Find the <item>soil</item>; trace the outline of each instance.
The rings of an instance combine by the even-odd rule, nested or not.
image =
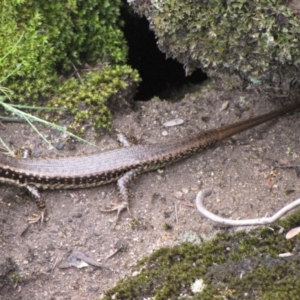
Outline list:
[[[223,228],[201,216],[192,203],[201,188],[212,187],[214,192],[205,202],[207,208],[224,217],[235,219],[255,218],[272,214],[298,197],[300,193],[299,175],[300,153],[299,113],[290,114],[247,131],[220,143],[216,146],[161,170],[145,173],[131,184],[131,209],[134,219],[125,211],[114,228],[115,214],[102,213],[102,209],[119,200],[114,184],[89,189],[48,191],[42,192],[47,204],[47,217],[44,223],[30,225],[25,221],[36,209],[35,204],[22,189],[4,185],[0,187],[1,198],[0,207],[1,234],[0,239],[0,296],[2,300],[27,299],[98,299],[120,279],[131,274],[131,267],[141,258],[161,247],[172,246],[184,240],[204,240],[212,237],[220,230],[234,231],[234,228]],[[112,133],[101,133],[98,139],[90,127],[85,138],[96,143],[101,151],[119,147],[116,138],[116,132],[124,133],[128,137],[134,137],[138,143],[153,143],[228,124],[277,109],[283,105],[278,101],[270,101],[254,92],[224,92],[192,85],[181,101],[161,101],[157,99],[147,102],[136,102],[134,109],[125,108],[115,112]],[[7,123],[1,129],[2,139],[18,148],[31,146],[34,155],[45,157],[55,154],[75,156],[95,152],[94,148],[83,143],[64,141],[65,136],[52,129],[40,127],[43,133],[62,151],[47,150],[47,146],[27,124]],[[100,267],[93,266],[61,268],[61,262],[77,250],[104,266]],[[165,128],[163,123],[179,118],[185,122],[181,125]]]

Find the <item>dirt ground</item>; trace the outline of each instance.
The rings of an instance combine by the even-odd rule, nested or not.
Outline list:
[[[296,112],[259,126],[220,143],[216,146],[161,170],[143,174],[131,186],[131,210],[135,219],[130,218],[127,212],[123,212],[118,224],[114,229],[115,214],[102,213],[101,209],[118,200],[114,183],[93,189],[47,191],[43,192],[47,205],[47,216],[45,224],[28,225],[26,220],[36,209],[35,204],[22,190],[15,187],[1,185],[0,220],[1,224],[0,243],[0,298],[4,300],[27,299],[65,299],[101,299],[101,295],[120,279],[131,274],[131,267],[139,259],[164,246],[171,246],[188,239],[200,240],[212,237],[220,230],[236,230],[222,228],[201,216],[191,204],[200,188],[212,187],[215,193],[204,201],[208,208],[221,216],[234,219],[259,217],[272,214],[300,195],[299,171],[300,161],[300,113]],[[171,102],[155,100],[137,103],[134,110],[126,109],[121,112],[115,112],[112,132],[95,139],[92,130],[88,131],[86,138],[97,143],[102,150],[120,147],[116,141],[116,131],[121,132],[141,143],[153,143],[228,124],[282,107],[279,102],[271,102],[254,92],[220,92],[194,85],[181,101]],[[46,157],[54,154],[26,124],[7,124],[1,130],[1,138],[16,147],[31,146],[33,153]],[[95,152],[93,148],[81,143],[65,143],[61,141],[62,135],[48,128],[42,128],[45,135],[59,147],[65,146],[58,154],[75,156]],[[78,250],[106,267],[60,268],[62,260]],[[165,128],[162,123],[179,118],[185,121],[182,125]],[[168,225],[172,230],[165,230]]]

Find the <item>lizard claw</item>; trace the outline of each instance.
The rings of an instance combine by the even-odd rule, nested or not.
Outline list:
[[[39,221],[44,222],[45,210],[42,210],[37,213],[32,215],[33,216],[27,219],[27,220],[29,224],[33,224],[39,222]]]

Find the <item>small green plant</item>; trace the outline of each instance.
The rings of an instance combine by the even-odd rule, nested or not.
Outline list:
[[[127,54],[127,46],[120,27],[122,23],[119,19],[119,10],[122,0],[88,0],[84,1],[74,0],[65,1],[61,0],[47,1],[31,0],[27,1],[21,0],[2,1],[0,7],[0,24],[1,28],[0,35],[0,57],[6,58],[0,61],[0,77],[5,81],[5,85],[15,92],[12,96],[13,101],[34,101],[46,99],[54,94],[60,84],[60,76],[69,76],[74,70],[74,66],[80,68],[87,63],[93,65],[100,61],[115,64],[125,63]]]
[[[116,65],[114,66],[106,66],[96,71],[96,70],[89,71],[80,78],[72,78],[65,81],[59,89],[57,95],[48,103],[52,107],[61,107],[67,110],[73,117],[73,122],[70,127],[70,129],[80,133],[80,129],[85,122],[91,124],[96,128],[102,128],[106,129],[110,128],[111,122],[111,113],[107,106],[107,102],[116,98],[122,98],[122,93],[126,93],[127,89],[134,89],[140,79],[138,72],[126,65]],[[65,114],[65,111],[57,111],[56,115],[59,116]]]
[[[16,282],[18,282],[20,279],[20,277],[18,273],[13,273],[11,276],[11,281]]]

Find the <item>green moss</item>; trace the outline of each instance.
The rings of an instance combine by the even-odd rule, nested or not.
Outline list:
[[[82,128],[82,124],[90,124],[97,128],[109,128],[111,124],[111,113],[107,106],[107,102],[116,99],[118,100],[126,97],[130,90],[134,90],[140,78],[137,72],[126,65],[121,66],[117,65],[115,66],[107,66],[96,70],[90,71],[79,78],[81,79],[72,78],[65,81],[60,87],[57,94],[49,103],[50,106],[57,107],[66,108],[72,117],[73,121],[69,129],[80,133],[79,129]],[[58,116],[62,116],[67,113],[61,110],[57,112]]]
[[[160,49],[170,57],[175,58],[184,64],[187,74],[197,68],[201,68],[219,83],[228,88],[239,88],[249,85],[256,85],[267,88],[282,89],[288,92],[291,82],[297,77],[300,60],[300,42],[299,38],[300,26],[299,19],[288,6],[287,1],[275,0],[236,1],[212,0],[205,1],[191,0],[165,0],[161,1],[131,1],[135,11],[146,16],[157,38]]]
[[[58,76],[67,75],[74,71],[74,65],[79,68],[87,63],[94,65],[99,62],[120,63],[125,63],[127,52],[127,46],[120,28],[119,11],[121,0],[90,0],[84,1],[74,0],[64,1],[60,0],[50,1],[28,0],[30,1],[14,0],[1,2],[0,15],[0,23],[1,27],[0,36],[0,57],[5,59],[0,59],[0,80],[7,78],[2,84],[14,91],[13,99],[18,100],[31,100],[44,99],[55,93],[59,84]],[[21,42],[15,46],[21,36]]]
[[[299,237],[290,240],[286,240],[283,234],[279,232],[279,226],[284,226],[287,230],[294,226],[298,226],[300,222],[300,212],[297,212],[273,226],[274,231],[267,228],[260,228],[247,232],[241,231],[231,235],[224,233],[218,234],[216,238],[205,243],[201,246],[190,244],[183,244],[170,248],[163,248],[158,250],[151,255],[138,262],[134,269],[139,274],[130,278],[121,280],[115,287],[106,292],[106,299],[141,299],[154,296],[156,300],[165,299],[200,299],[294,299],[298,299],[300,291],[299,274],[300,276]],[[191,290],[191,284],[198,279],[203,279],[205,286],[202,292],[194,294]],[[279,258],[278,254],[292,251],[293,257]]]

